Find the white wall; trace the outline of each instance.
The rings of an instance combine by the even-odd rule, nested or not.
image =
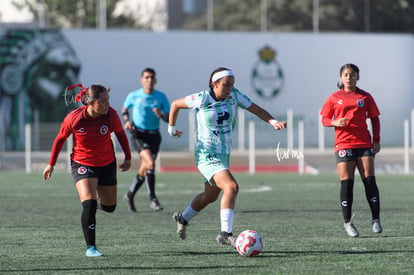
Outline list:
[[[337,91],[336,84],[339,78],[339,68],[346,63],[353,63],[360,67],[360,79],[358,86],[373,95],[381,111],[381,128],[382,144],[402,146],[403,142],[403,119],[409,118],[413,100],[411,73],[414,71],[414,35],[382,34],[358,34],[338,33],[332,34],[286,33],[183,32],[153,33],[149,32],[129,31],[67,30],[63,32],[71,42],[82,63],[81,79],[84,84],[100,83],[111,87],[111,103],[119,112],[124,99],[128,92],[138,88],[141,70],[145,67],[153,67],[158,73],[158,89],[167,93],[170,101],[207,88],[210,72],[218,67],[223,66],[233,69],[236,75],[236,87],[247,94],[256,103],[267,109],[276,116],[285,116],[288,108],[294,109],[295,115],[302,116],[305,122],[305,137],[307,146],[317,146],[318,122],[318,111],[331,92]],[[284,86],[280,93],[271,100],[259,97],[252,88],[250,76],[255,63],[259,60],[258,51],[268,45],[277,51],[277,60],[284,71]],[[163,148],[171,149],[177,145],[177,141],[169,138],[163,128]],[[180,113],[179,128],[186,129],[187,112]],[[327,144],[333,144],[333,129],[326,129]],[[287,137],[284,132],[275,137],[283,142]],[[267,143],[261,138],[265,146],[274,146],[274,140]]]

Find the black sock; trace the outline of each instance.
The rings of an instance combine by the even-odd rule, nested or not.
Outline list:
[[[155,175],[154,170],[147,170],[146,181],[147,179],[147,186],[149,194],[151,200],[156,198],[155,191]]]
[[[92,200],[87,200],[82,202],[83,210],[81,216],[81,223],[87,247],[88,246],[95,246],[95,234],[96,218],[97,202],[98,201],[90,199]]]
[[[138,175],[134,178],[129,190],[129,194],[131,197],[135,196],[136,192],[138,191],[145,179],[145,178],[139,175]]]
[[[352,214],[353,194],[353,192],[354,180],[349,179],[347,180],[341,180],[340,199],[343,216],[345,223],[347,223],[350,221]]]
[[[365,189],[366,198],[370,207],[372,215],[372,219],[379,219],[380,217],[380,202],[379,191],[376,183],[376,179],[375,176],[369,176],[363,180],[364,185]]]

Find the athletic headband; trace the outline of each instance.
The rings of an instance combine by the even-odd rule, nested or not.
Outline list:
[[[220,79],[226,76],[233,76],[234,78],[234,73],[230,70],[222,70],[224,71],[220,71],[216,73],[212,76],[212,82],[215,82]]]

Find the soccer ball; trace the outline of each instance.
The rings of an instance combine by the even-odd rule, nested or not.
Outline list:
[[[261,236],[257,231],[251,230],[246,230],[242,232],[241,232],[237,238],[236,243],[236,248],[239,253],[244,256],[249,257],[255,256],[259,254],[260,254],[263,249],[263,241]]]

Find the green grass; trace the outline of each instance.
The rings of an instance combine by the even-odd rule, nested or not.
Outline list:
[[[183,242],[175,233],[176,228],[171,216],[174,211],[182,210],[202,188],[201,177],[197,174],[157,174],[157,190],[159,198],[164,207],[164,211],[154,213],[150,209],[145,187],[137,193],[136,202],[139,213],[129,214],[122,196],[129,186],[134,173],[119,173],[118,209],[112,214],[97,212],[97,245],[106,256],[99,258],[88,258],[84,256],[84,242],[80,224],[81,205],[70,175],[65,173],[57,173],[47,182],[42,181],[40,174],[28,174],[15,172],[1,172],[0,177],[0,273],[21,274],[196,274],[414,274],[414,241],[413,210],[414,176],[378,175],[377,179],[381,194],[383,233],[375,236],[371,231],[370,216],[361,181],[357,180],[354,203],[355,224],[360,232],[360,237],[355,239],[347,237],[343,228],[341,211],[339,207],[339,183],[336,175],[305,176],[288,174],[263,174],[257,175],[235,174],[241,188],[237,202],[234,232],[238,233],[246,229],[254,229],[261,232],[266,247],[261,255],[251,258],[243,257],[229,247],[217,244],[214,239],[220,228],[218,202],[211,205],[192,221],[187,231],[187,239]]]

